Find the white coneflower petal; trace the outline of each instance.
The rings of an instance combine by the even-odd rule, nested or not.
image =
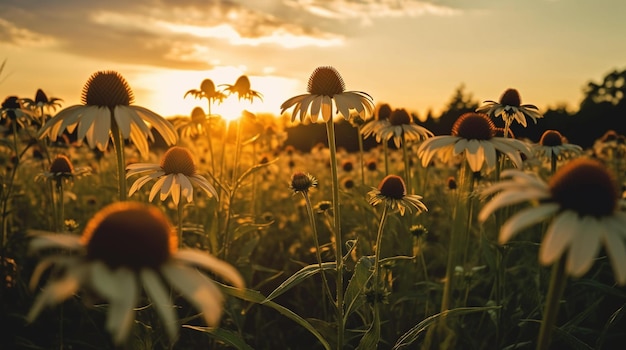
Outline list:
[[[168,292],[157,273],[150,269],[142,269],[140,272],[140,277],[147,295],[151,300],[162,320],[169,338],[172,342],[177,336],[177,324],[175,312],[170,300]]]
[[[520,231],[528,227],[541,221],[551,214],[558,210],[558,205],[550,204],[552,205],[544,205],[524,210],[517,213],[512,216],[502,225],[499,237],[500,244],[503,244],[507,242],[516,234]]]
[[[539,259],[542,264],[549,265],[556,261],[570,245],[575,236],[576,226],[578,225],[577,214],[571,211],[566,211],[559,215],[558,215],[550,225],[547,230],[539,252]]]
[[[214,273],[236,287],[244,287],[244,282],[238,271],[231,265],[217,258],[202,251],[190,249],[187,249],[176,252],[175,256],[178,260],[186,262],[189,264],[198,266]]]

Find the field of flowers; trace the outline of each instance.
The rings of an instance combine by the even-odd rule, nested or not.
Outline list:
[[[542,116],[534,105],[522,104],[518,91],[507,89],[498,101],[487,101],[474,112],[460,114],[449,135],[435,135],[404,111],[376,101],[364,91],[347,91],[339,73],[333,67],[319,67],[312,74],[304,95],[285,98],[280,117],[257,115],[244,110],[239,118],[230,122],[210,112],[212,107],[230,97],[252,102],[263,97],[244,76],[222,89],[208,78],[183,97],[199,100],[189,118],[165,119],[145,107],[133,105],[132,89],[119,73],[108,71],[96,72],[85,85],[81,105],[69,106],[39,90],[34,99],[7,97],[2,104],[1,179],[0,305],[1,349],[579,349],[619,349],[626,339],[626,205],[623,194],[626,168],[626,138],[610,130],[588,150],[572,144],[556,130],[548,130],[538,143],[515,138],[508,128],[514,123],[530,128]],[[288,127],[296,123],[324,123],[329,141],[305,152],[285,144]],[[335,122],[348,120],[361,136],[358,153],[336,148]],[[374,137],[378,146],[364,150],[362,140]],[[494,119],[503,119],[505,128],[496,128]]]

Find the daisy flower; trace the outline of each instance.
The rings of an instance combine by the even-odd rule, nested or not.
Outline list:
[[[512,121],[515,120],[520,124],[527,128],[527,123],[526,118],[530,118],[536,123],[538,119],[543,118],[543,115],[539,113],[538,109],[535,105],[527,104],[521,104],[521,98],[519,92],[515,89],[507,89],[502,95],[499,102],[491,100],[484,101],[484,105],[476,109],[476,112],[485,113],[490,116],[500,117],[504,120],[506,125],[511,125]]]
[[[379,184],[378,188],[374,188],[368,192],[369,199],[368,201],[370,205],[375,206],[382,203],[392,210],[398,209],[401,215],[404,215],[406,209],[412,213],[412,208],[416,209],[418,212],[427,211],[427,207],[421,202],[422,196],[416,195],[408,195],[404,181],[400,176],[394,175],[387,175]]]
[[[89,78],[82,91],[82,99],[83,105],[74,105],[61,110],[58,114],[44,124],[39,133],[40,138],[48,136],[53,142],[66,130],[70,133],[77,129],[77,137],[79,141],[85,139],[90,148],[96,148],[101,151],[106,151],[112,133],[120,132],[123,138],[132,142],[144,157],[149,153],[147,138],[154,140],[151,126],[160,134],[168,145],[174,145],[177,141],[177,133],[173,126],[165,119],[159,115],[143,107],[131,105],[134,100],[134,95],[127,82],[119,73],[112,71],[101,71],[95,73]]]
[[[502,225],[499,237],[500,244],[505,244],[515,235],[531,225],[547,220],[551,220],[539,250],[539,261],[546,266],[558,260],[564,254],[568,253],[565,265],[567,273],[575,277],[579,277],[586,274],[603,244],[614,270],[616,282],[626,285],[626,221],[625,202],[619,198],[619,191],[612,173],[599,161],[587,158],[576,158],[557,170],[548,184],[537,176],[514,169],[509,169],[502,172],[502,178],[508,178],[483,190],[484,195],[496,194],[480,211],[478,218],[481,222],[486,221],[491,214],[500,208],[528,201],[537,205],[517,212]]]
[[[582,154],[583,150],[580,146],[568,143],[566,138],[557,130],[546,130],[542,135],[539,143],[534,146],[535,152],[538,158],[550,160],[554,158],[560,160],[568,159]]]
[[[126,178],[139,174],[147,173],[136,180],[131,187],[129,191],[129,197],[133,194],[148,182],[154,179],[158,179],[153,186],[150,192],[149,201],[153,200],[156,194],[160,192],[160,200],[162,201],[171,195],[173,202],[177,205],[182,198],[186,198],[188,203],[193,201],[193,185],[200,187],[207,195],[219,198],[215,189],[204,177],[197,174],[197,169],[192,154],[186,147],[174,146],[169,149],[163,156],[160,164],[144,163],[137,163],[128,165]]]
[[[27,316],[28,322],[33,322],[45,307],[61,303],[82,289],[88,294],[107,300],[108,306],[105,327],[112,337],[115,344],[120,345],[127,339],[135,318],[135,308],[139,303],[142,287],[161,319],[171,342],[176,341],[178,330],[175,309],[170,300],[170,292],[164,281],[179,292],[199,310],[208,325],[215,326],[219,323],[222,312],[223,296],[212,280],[195,267],[204,269],[240,288],[244,286],[243,279],[235,268],[203,251],[192,249],[177,249],[177,234],[165,214],[155,207],[136,202],[116,202],[101,209],[87,224],[81,235],[36,232],[30,243],[30,252],[35,253],[53,252],[43,258],[33,272],[30,285],[34,289],[45,271],[53,265],[56,272],[37,297]]]
[[[386,141],[393,139],[395,146],[399,149],[402,141],[419,141],[434,136],[432,132],[425,128],[414,123],[408,112],[404,109],[394,109],[388,119],[389,123],[381,123],[372,131],[376,136],[377,142]]]
[[[492,120],[486,114],[469,112],[460,116],[453,125],[451,135],[437,136],[426,139],[419,147],[417,153],[421,160],[424,167],[428,165],[436,153],[443,161],[448,163],[455,155],[464,154],[467,162],[473,172],[479,172],[484,164],[489,170],[497,166],[497,151],[506,155],[516,167],[522,168],[521,152],[530,159],[532,152],[530,146],[524,142],[511,138],[495,137],[497,130]]]
[[[389,125],[389,117],[393,111],[390,105],[386,103],[377,105],[374,115],[374,117],[367,120],[361,129],[361,133],[365,139],[374,134],[374,131],[383,126]],[[381,142],[380,138],[377,135],[377,142]]]
[[[224,84],[222,85],[226,86],[225,91],[231,94],[237,94],[239,100],[244,99],[248,101],[252,103],[254,98],[258,98],[262,100],[262,94],[256,91],[251,89],[251,85],[249,79],[246,75],[241,75],[236,81],[234,85]]]
[[[296,96],[285,101],[281,106],[281,115],[289,108],[294,107],[291,117],[292,123],[298,114],[301,122],[309,115],[313,122],[317,122],[320,113],[324,122],[331,120],[335,109],[348,121],[350,117],[350,109],[355,110],[363,119],[367,119],[372,112],[374,108],[372,97],[367,93],[359,91],[345,91],[345,84],[342,78],[335,68],[328,66],[323,66],[315,69],[309,78],[307,91],[310,93]]]

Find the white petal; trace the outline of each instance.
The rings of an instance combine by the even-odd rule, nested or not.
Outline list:
[[[141,269],[140,276],[146,293],[155,306],[156,310],[162,319],[169,338],[172,343],[177,339],[178,333],[178,326],[174,310],[165,287],[156,273],[150,269]]]
[[[540,263],[544,265],[550,265],[560,258],[567,248],[571,243],[575,236],[574,232],[578,223],[578,219],[577,214],[571,211],[565,211],[557,216],[549,226],[540,247],[539,256]]]
[[[174,258],[178,260],[204,268],[216,274],[236,287],[243,288],[245,284],[239,272],[231,265],[211,255],[204,251],[193,249],[182,249],[175,253]]]
[[[532,208],[522,210],[511,217],[503,224],[500,232],[499,239],[500,245],[508,242],[511,237],[518,232],[531,225],[541,221],[558,210],[559,206],[556,204],[549,203],[551,204],[545,204]]]
[[[579,220],[579,224],[571,228],[575,234],[572,240],[566,265],[566,269],[572,276],[579,277],[586,273],[593,264],[594,259],[597,255],[600,248],[600,241],[602,233],[605,228],[597,219],[589,216],[586,216]]]

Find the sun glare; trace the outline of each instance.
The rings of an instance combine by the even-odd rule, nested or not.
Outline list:
[[[221,66],[210,70],[202,71],[162,70],[138,75],[132,78],[133,88],[138,99],[142,100],[145,106],[166,117],[179,116],[189,116],[195,107],[202,107],[208,114],[208,101],[204,99],[197,99],[190,95],[184,96],[187,91],[194,89],[200,89],[201,82],[205,79],[211,79],[218,89],[226,88],[222,84],[232,85],[242,75],[247,75],[251,83],[251,89],[262,94],[263,99],[254,99],[252,103],[247,100],[238,100],[237,95],[231,95],[221,103],[214,103],[211,107],[211,113],[219,115],[228,120],[233,120],[239,118],[244,110],[256,113],[271,113],[279,116],[281,103],[288,98],[296,94],[299,83],[295,80],[276,76],[273,69],[268,68],[264,71],[264,75],[248,75],[243,68],[231,66]]]

